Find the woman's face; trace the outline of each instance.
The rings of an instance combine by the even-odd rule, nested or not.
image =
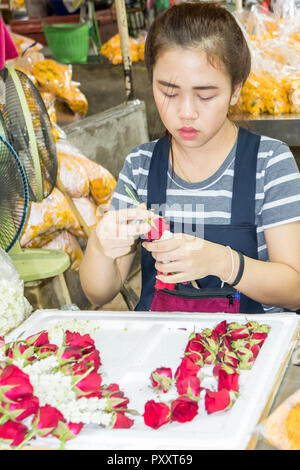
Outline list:
[[[189,148],[201,147],[214,138],[217,134],[222,135],[222,130],[228,122],[227,117],[229,105],[234,105],[238,98],[239,90],[232,94],[230,77],[222,66],[212,66],[208,61],[205,53],[198,49],[184,49],[179,46],[165,51],[159,55],[153,70],[153,94],[162,122],[179,145]]]

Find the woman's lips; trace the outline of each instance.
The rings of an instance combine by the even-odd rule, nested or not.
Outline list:
[[[183,127],[179,129],[179,133],[180,137],[186,140],[191,140],[196,138],[198,134],[198,131],[195,129],[191,127]]]

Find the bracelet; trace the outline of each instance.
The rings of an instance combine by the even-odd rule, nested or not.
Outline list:
[[[230,252],[231,256],[231,272],[227,280],[224,280],[220,278],[222,283],[221,287],[225,286],[224,285],[224,283],[228,283],[230,280],[234,272],[235,265],[234,264],[234,259],[233,252],[230,246],[227,245],[226,248],[228,248]]]
[[[233,286],[237,285],[240,281],[243,275],[244,271],[244,255],[239,251],[237,251],[237,252],[239,256],[239,263],[240,261],[239,269],[238,271],[235,279],[231,285],[232,286]]]

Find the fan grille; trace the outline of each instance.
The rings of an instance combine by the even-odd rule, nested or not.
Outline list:
[[[56,183],[57,171],[57,158],[55,142],[51,132],[52,127],[51,122],[44,103],[38,90],[26,74],[16,69],[16,71],[25,95],[29,110],[37,144],[43,191],[42,197],[45,198],[51,193]],[[29,196],[31,201],[36,201],[38,192],[37,175],[33,157],[31,153],[29,135],[21,102],[11,75],[7,72],[5,80],[5,105],[1,108],[6,131],[6,137],[17,153],[25,169],[29,186]]]
[[[23,229],[27,216],[29,201],[28,185],[25,171],[16,153],[12,147],[4,138],[0,136],[0,247],[8,252],[18,239]]]

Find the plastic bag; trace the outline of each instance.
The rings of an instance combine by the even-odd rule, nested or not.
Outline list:
[[[72,81],[72,67],[73,66],[59,63],[51,59],[45,59],[34,64],[33,69],[33,73],[40,87],[52,93],[57,97],[65,101],[74,113],[79,113],[82,118],[86,115],[88,108],[88,102],[84,94],[78,89],[79,83]]]
[[[116,34],[111,38],[104,44],[102,46],[100,52],[104,55],[114,64],[118,64],[122,63],[122,54],[120,40],[120,35]],[[145,35],[140,35],[138,39],[129,38],[129,51],[132,62],[136,62],[140,60],[144,60]]]
[[[26,247],[41,247],[55,237],[57,231],[69,230],[76,234],[77,230],[80,234],[80,225],[75,215],[72,211],[68,202],[64,195],[56,188],[54,188],[51,194],[40,203],[31,202],[30,207],[30,212],[28,217],[20,239],[21,246]]]
[[[272,445],[281,450],[300,450],[300,389],[290,396],[280,405],[259,425],[257,431]]]
[[[0,336],[5,335],[27,318],[32,311],[32,307],[24,296],[24,282],[19,277],[19,275],[10,257],[4,250],[0,248],[0,290],[1,294],[0,299]]]
[[[86,171],[84,167],[71,155],[65,151],[61,151],[58,146],[57,152],[58,164],[58,171],[59,177],[69,195],[73,198],[78,198],[90,195],[89,194],[89,179]]]
[[[77,240],[73,235],[66,231],[62,231],[55,236],[49,243],[45,244],[42,248],[52,250],[59,250],[63,251],[69,255],[71,262],[71,269],[78,272],[80,263],[83,257],[83,253],[81,248]]]
[[[43,48],[42,44],[32,39],[22,35],[11,32],[10,31],[10,35],[13,41],[20,56],[26,51],[30,49],[32,53],[34,51],[39,51]]]
[[[116,185],[116,181],[112,174],[106,169],[102,166],[90,160],[86,157],[75,147],[65,140],[58,141],[57,147],[58,151],[68,153],[78,162],[82,165],[86,172],[89,180],[90,190],[90,194],[97,205],[107,204],[110,200]]]
[[[80,198],[72,198],[75,205],[77,209],[86,223],[89,228],[91,229],[95,227],[100,221],[102,217],[97,210],[97,207],[95,203],[88,198],[86,197],[82,197]]]

